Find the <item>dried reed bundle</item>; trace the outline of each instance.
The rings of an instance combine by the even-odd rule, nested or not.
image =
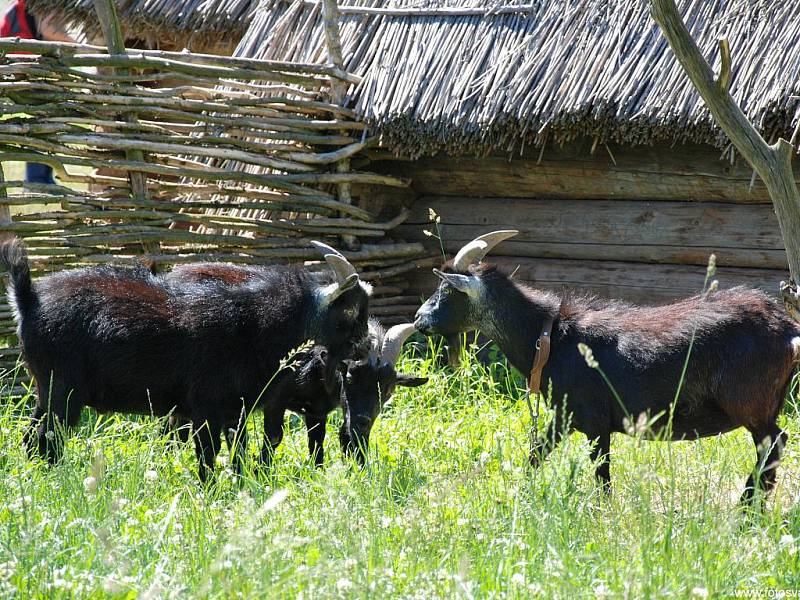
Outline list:
[[[153,41],[161,47],[170,47],[178,49],[188,48],[194,51],[211,51],[229,54],[246,30],[257,4],[257,0],[128,0],[119,3],[119,18],[126,38]],[[100,27],[92,0],[27,0],[27,7],[35,14],[50,15],[63,23],[79,26],[92,37],[100,37]]]
[[[526,145],[561,143],[580,137],[631,144],[699,142],[729,148],[728,139],[714,126],[706,109],[651,18],[647,3],[628,0],[589,2],[582,0],[495,3],[487,0],[431,0],[421,5],[417,0],[344,0],[339,8],[342,18],[340,29],[344,69],[364,79],[349,90],[350,103],[387,148],[411,157],[443,151],[453,154],[484,154],[496,149],[519,150]],[[800,30],[800,5],[796,2],[768,2],[687,0],[683,3],[684,19],[701,47],[720,64],[715,40],[724,33],[733,43],[732,94],[752,122],[756,122],[767,138],[790,137],[799,120],[800,59],[794,50]],[[236,57],[308,62],[324,62],[325,36],[319,0],[264,0],[254,14],[252,24],[236,51]]]

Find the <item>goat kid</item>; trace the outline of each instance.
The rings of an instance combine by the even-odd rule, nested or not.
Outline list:
[[[264,412],[265,441],[262,450],[262,462],[268,462],[272,454],[282,440],[284,412],[288,409],[303,415],[306,424],[310,454],[317,466],[322,466],[324,459],[323,446],[326,430],[327,415],[341,404],[343,413],[343,424],[338,434],[344,453],[353,455],[361,464],[365,462],[371,428],[384,405],[388,402],[396,386],[417,386],[426,383],[428,378],[419,378],[396,372],[395,365],[405,341],[415,330],[413,324],[397,325],[386,331],[376,319],[370,319],[368,326],[369,336],[355,351],[355,356],[344,363],[345,379],[342,383],[339,366],[328,361],[327,368],[322,367],[323,359],[312,359],[312,366],[302,366],[298,371],[299,377],[288,373],[281,376],[278,382],[267,390],[268,398]],[[228,285],[239,285],[250,280],[266,277],[267,267],[242,266],[224,263],[199,263],[177,266],[165,276],[168,280],[199,283],[206,282],[223,282]],[[324,389],[319,386],[324,381]]]
[[[162,415],[173,414],[192,423],[201,480],[206,481],[212,472],[223,427],[234,422],[234,432],[228,438],[235,459],[241,455],[245,415],[263,404],[263,390],[290,351],[311,339],[327,348],[327,360],[339,363],[367,336],[368,286],[361,283],[354,268],[338,252],[316,242],[336,278],[329,282],[318,282],[305,268],[277,267],[266,277],[239,286],[174,284],[151,274],[147,269],[104,266],[60,272],[32,282],[24,244],[19,239],[0,244],[0,261],[11,273],[10,299],[15,310],[24,359],[36,382],[39,399],[24,439],[30,453],[37,452],[53,464],[61,455],[61,441],[56,428],[76,425],[83,405],[97,410]]]
[[[592,457],[599,462],[596,475],[610,488],[610,433],[627,432],[629,423],[643,413],[654,420],[653,429],[672,440],[693,439],[721,434],[744,426],[751,434],[758,456],[756,471],[748,480],[741,501],[750,502],[757,487],[769,492],[775,485],[777,467],[788,435],[776,424],[800,354],[800,329],[774,301],[761,291],[738,287],[661,306],[645,307],[610,301],[559,296],[515,282],[482,259],[497,244],[518,232],[498,231],[480,237],[464,246],[453,260],[434,272],[441,279],[438,289],[417,312],[415,325],[422,333],[448,335],[478,328],[496,341],[515,368],[525,374],[530,374],[540,332],[548,318],[553,320],[550,357],[542,372],[542,380],[551,382],[555,416],[547,433],[532,446],[531,461],[535,464],[549,453],[567,427],[585,433],[594,443]],[[597,368],[599,364],[618,394],[621,404],[606,384]],[[588,346],[594,354],[585,360],[578,351],[579,342]],[[679,383],[688,354],[689,360],[683,383]]]
[[[384,406],[390,401],[396,387],[417,387],[427,383],[428,377],[418,377],[396,372],[396,364],[404,343],[416,330],[414,325],[410,323],[396,325],[386,331],[376,319],[370,319],[368,342],[363,358],[347,361],[347,370],[342,399],[344,420],[339,432],[340,443],[345,453],[353,455],[360,464],[365,463],[371,429]]]

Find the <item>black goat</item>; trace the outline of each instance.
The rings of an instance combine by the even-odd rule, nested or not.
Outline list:
[[[273,455],[282,440],[285,410],[291,410],[303,416],[307,429],[309,454],[318,468],[324,464],[324,442],[328,414],[341,405],[342,385],[342,376],[337,363],[331,360],[325,347],[317,345],[306,351],[299,353],[294,362],[296,366],[288,367],[278,374],[275,383],[268,388],[264,405],[264,442],[261,453],[261,464],[270,465]]]
[[[339,433],[340,442],[345,453],[352,453],[360,463],[364,463],[368,446],[370,431],[382,408],[390,399],[397,386],[414,387],[422,385],[428,381],[428,377],[417,377],[397,372],[395,366],[405,341],[415,330],[414,324],[409,323],[392,326],[387,332],[374,318],[369,320],[369,342],[367,348],[357,353],[365,356],[357,360],[347,361],[347,372],[344,386],[343,411],[344,421]]]
[[[415,386],[426,382],[428,378],[418,378],[396,373],[394,367],[404,342],[414,330],[413,324],[398,325],[386,331],[375,319],[369,319],[369,337],[356,348],[353,360],[346,360],[346,376],[343,391],[341,379],[337,379],[340,366],[329,360],[323,369],[324,361],[312,356],[312,364],[300,367],[298,374],[282,373],[266,392],[269,397],[264,412],[265,441],[262,450],[262,461],[266,463],[282,440],[284,412],[288,409],[304,415],[308,434],[309,452],[318,467],[324,462],[323,446],[326,430],[327,415],[341,404],[343,412],[343,424],[338,435],[345,453],[353,453],[360,462],[364,461],[372,425],[380,412],[382,403],[388,401],[396,385]],[[268,276],[269,267],[242,266],[224,263],[200,263],[177,266],[164,277],[170,281],[199,283],[208,282],[236,285]],[[303,364],[303,357],[298,357],[298,362]]]
[[[323,445],[327,415],[341,404],[342,376],[335,362],[328,360],[327,348],[316,346],[310,350],[299,353],[293,359],[294,366],[286,368],[279,372],[265,391],[264,406],[264,441],[261,453],[262,464],[268,465],[283,436],[283,416],[287,409],[302,415],[307,428],[309,452],[316,465],[321,466],[324,462]],[[237,286],[257,280],[269,280],[272,267],[237,265],[226,263],[197,263],[176,266],[162,277],[171,283],[182,284],[186,283]],[[170,425],[180,425],[183,432],[188,432],[187,423],[172,417]],[[150,265],[151,272],[155,273],[155,267]],[[189,439],[183,435],[182,440]]]
[[[37,384],[38,400],[31,425],[25,436],[26,445],[54,463],[61,456],[56,424],[75,425],[83,406],[109,411],[175,416],[192,422],[202,481],[212,472],[223,426],[233,423],[240,435],[245,415],[263,403],[264,388],[276,372],[282,358],[311,339],[327,348],[327,359],[337,363],[345,359],[367,334],[368,291],[350,264],[340,254],[323,244],[315,243],[336,275],[335,281],[320,283],[302,268],[275,267],[268,276],[239,286],[170,283],[142,268],[96,267],[56,273],[32,283],[23,242],[15,240],[0,245],[0,262],[10,270],[12,287],[10,297],[15,309],[24,359]],[[232,436],[241,443],[243,435]],[[231,454],[240,455],[238,446]]]
[[[626,432],[625,419],[644,413],[655,419],[654,431],[663,431],[673,440],[711,436],[745,426],[752,435],[761,467],[757,482],[754,474],[748,481],[742,500],[750,500],[757,485],[768,492],[775,484],[777,466],[788,435],[776,425],[800,352],[800,329],[773,300],[760,291],[740,287],[683,300],[666,306],[646,307],[589,299],[563,298],[516,283],[493,267],[480,261],[494,245],[518,232],[502,231],[481,236],[461,249],[453,261],[434,271],[442,281],[438,289],[418,311],[415,326],[424,333],[450,334],[478,328],[495,340],[514,366],[526,375],[531,371],[537,341],[547,319],[554,319],[551,356],[543,371],[543,381],[551,380],[555,415],[548,433],[532,448],[531,459],[536,464],[562,436],[566,417],[571,417],[571,426],[594,440],[593,458],[601,460],[596,474],[610,486],[609,453],[611,432]],[[620,404],[596,368],[599,363],[621,400]],[[677,400],[676,395],[687,354],[690,360]],[[587,345],[594,355],[580,356],[578,343]]]

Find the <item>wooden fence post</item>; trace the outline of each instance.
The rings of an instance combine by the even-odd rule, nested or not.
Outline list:
[[[9,205],[3,202],[0,206],[0,225],[7,225],[12,222]],[[2,162],[0,162],[0,199],[5,199],[8,194],[5,185],[5,180]],[[7,233],[0,235],[0,239],[11,237],[14,234]]]
[[[708,107],[716,122],[743,156],[763,180],[774,205],[787,255],[792,283],[781,285],[781,294],[790,313],[797,319],[800,315],[800,306],[796,285],[800,278],[800,197],[791,165],[793,150],[792,143],[780,138],[774,145],[769,145],[752,125],[730,94],[731,60],[729,44],[726,38],[718,40],[721,53],[721,73],[716,77],[685,25],[673,0],[651,0],[651,10],[653,18],[657,22],[679,62]]]
[[[126,54],[124,39],[115,6],[114,0],[93,0],[95,9],[105,38],[108,51],[110,55]],[[147,177],[145,173],[133,171],[128,171],[128,178],[132,194],[136,200],[149,200],[149,192],[147,184]],[[126,159],[130,161],[145,162],[145,158],[143,150],[125,150]],[[145,251],[150,253],[159,251],[160,243],[149,242],[144,244]],[[129,114],[126,120],[130,123],[139,123],[135,113]],[[116,69],[124,74],[129,74],[128,69],[121,68]]]
[[[337,69],[344,71],[339,25],[340,15],[337,0],[323,0],[322,8],[326,45],[330,60]],[[340,106],[345,106],[348,84],[335,77],[330,77],[332,101]],[[352,197],[350,184],[346,182],[337,184],[337,192],[338,200],[347,204],[352,204]],[[358,239],[351,235],[341,235],[342,241],[346,248],[357,251],[359,245]],[[337,162],[336,169],[337,173],[348,173],[350,169],[350,158],[345,158]]]

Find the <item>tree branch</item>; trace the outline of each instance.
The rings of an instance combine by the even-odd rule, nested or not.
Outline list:
[[[716,122],[765,183],[775,208],[787,254],[792,279],[797,282],[800,277],[800,198],[791,166],[792,144],[782,139],[772,146],[765,141],[730,95],[731,59],[728,41],[724,38],[719,41],[719,47],[722,54],[722,65],[719,77],[715,79],[712,71],[683,22],[673,0],[650,0],[652,16],[661,29],[680,64],[705,102]]]

